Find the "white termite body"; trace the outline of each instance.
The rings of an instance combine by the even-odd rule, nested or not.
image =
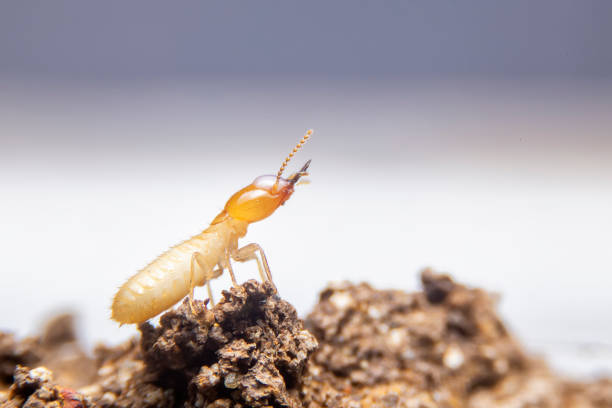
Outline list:
[[[194,269],[193,286],[202,286],[208,281],[217,277],[213,272],[221,273],[225,266],[226,253],[236,250],[239,238],[245,235],[248,223],[229,217],[222,222],[212,225],[201,233],[171,248],[130,278],[125,284],[121,286],[114,298],[112,306],[112,319],[122,323],[137,323],[142,322],[156,315],[169,308],[188,294],[190,290],[190,278],[192,257],[195,252],[201,254],[198,263],[198,267]]]

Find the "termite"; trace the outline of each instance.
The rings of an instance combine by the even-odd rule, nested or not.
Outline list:
[[[287,178],[280,177],[293,156],[311,136],[314,131],[308,130],[282,164],[277,174],[257,177],[254,181],[231,196],[223,209],[203,232],[171,248],[133,276],[119,288],[112,302],[112,319],[122,324],[141,323],[171,307],[187,295],[193,312],[194,310],[193,297],[195,287],[206,284],[210,301],[212,302],[211,280],[221,276],[224,270],[228,270],[233,285],[238,286],[231,261],[243,262],[256,259],[262,281],[268,281],[274,285],[267,259],[261,247],[254,242],[238,248],[238,240],[246,235],[249,224],[267,218],[289,199],[294,191],[294,187],[301,177],[308,175],[309,159],[301,169]]]

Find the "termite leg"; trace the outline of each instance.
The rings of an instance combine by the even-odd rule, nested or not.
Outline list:
[[[266,280],[270,282],[276,291],[276,288],[273,282],[270,270],[267,259],[263,250],[259,245],[255,243],[251,243],[240,248],[235,251],[232,255],[233,259],[239,262],[244,262],[253,259],[257,260],[260,271],[260,275],[262,276],[262,280]],[[262,270],[261,269],[262,265],[266,275],[266,279],[264,279]],[[261,263],[260,261],[255,252],[259,252],[261,259]]]
[[[214,301],[211,287],[210,280],[209,280],[206,282],[209,299],[212,307],[214,307],[215,304]]]
[[[236,255],[237,253],[240,249],[239,249],[230,253],[230,257],[236,261],[241,262],[245,262],[248,260],[255,259],[257,263],[258,269],[262,283],[263,282],[267,280],[266,275],[264,275],[264,270],[262,266],[262,264],[258,257],[255,255],[254,251],[248,254],[246,254],[244,258],[240,258],[239,255]]]
[[[210,285],[210,280],[215,278],[221,275],[224,270],[220,267],[214,270],[209,269],[201,258],[203,256],[198,252],[194,252],[191,257],[190,270],[189,289],[189,293],[188,297],[191,310],[193,314],[198,314],[193,301],[194,295],[194,290],[197,284],[194,280],[195,276],[195,269],[196,265],[205,272],[205,276],[204,276],[207,286],[210,301],[212,306],[214,306],[214,301],[212,295],[212,291]],[[207,270],[212,271],[208,276]]]
[[[255,261],[256,260],[260,277],[262,281],[263,282],[267,280],[267,278],[264,274],[264,270],[262,266],[262,264],[259,258],[255,256],[254,257]]]
[[[196,251],[192,255],[190,265],[189,291],[188,299],[191,311],[194,315],[198,313],[197,312],[195,306],[193,302],[195,285],[194,279],[195,271],[195,265],[197,261],[196,258],[198,254]]]
[[[231,263],[229,251],[225,251],[225,260],[226,266],[230,275],[232,282],[235,287],[239,286],[238,285]]]
[[[211,306],[214,307],[215,304],[213,295],[210,281],[213,279],[218,277],[222,275],[223,271],[223,267],[219,264],[217,268],[213,270],[211,275],[206,281],[207,290]]]

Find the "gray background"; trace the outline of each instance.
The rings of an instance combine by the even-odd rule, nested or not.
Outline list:
[[[611,25],[612,5],[609,1],[537,1],[522,0],[509,2],[469,1],[462,2],[390,1],[246,1],[130,1],[81,2],[65,0],[49,2],[50,1],[3,2],[0,18],[0,47],[2,59],[2,72],[68,79],[139,78],[240,74],[249,76],[254,74],[385,75],[534,75],[609,76],[612,69]]]
[[[134,327],[119,327],[108,319],[110,301],[118,285],[166,248],[204,229],[232,193],[260,174],[273,173],[307,127],[317,132],[288,168],[294,169],[312,157],[312,185],[301,186],[289,203],[270,218],[252,226],[245,242],[259,242],[267,252],[279,291],[305,315],[328,280],[367,280],[378,287],[417,289],[417,272],[427,265],[451,273],[459,280],[500,293],[500,312],[529,349],[547,354],[557,369],[577,376],[612,371],[611,287],[612,181],[612,3],[603,1],[481,2],[295,2],[29,2],[0,4],[0,251],[4,284],[0,286],[1,326],[28,335],[48,315],[63,309],[78,310],[86,343],[121,341],[135,333]],[[238,266],[241,280],[256,275],[254,264]],[[217,293],[230,284],[225,276],[213,285]]]

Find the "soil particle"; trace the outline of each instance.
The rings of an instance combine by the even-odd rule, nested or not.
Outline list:
[[[564,384],[564,394],[568,402],[568,407],[575,408],[589,407],[598,408],[608,408],[612,407],[612,379],[608,378],[606,379],[602,379],[589,383],[580,383],[574,382]]]
[[[61,314],[48,321],[44,327],[40,336],[27,338],[17,342],[12,334],[0,332],[0,390],[5,388],[13,382],[13,374],[18,365],[33,367],[43,365],[52,371],[57,382],[65,385],[74,388],[90,383],[95,377],[95,362],[84,351],[77,339],[74,323],[74,317],[69,314]]]
[[[164,389],[151,383],[151,376],[146,374],[146,366],[142,358],[142,354],[139,343],[135,338],[118,346],[111,348],[100,345],[95,351],[98,369],[98,377],[95,382],[78,390],[91,397],[97,405],[105,408],[152,407],[170,407],[174,405],[174,390]]]
[[[411,293],[394,290],[376,290],[366,284],[336,284],[324,290],[305,327],[292,306],[278,297],[272,286],[251,281],[223,293],[224,297],[216,307],[207,310],[205,302],[195,301],[195,315],[186,301],[177,308],[162,315],[158,327],[148,323],[140,325],[141,336],[114,347],[98,346],[92,358],[87,357],[77,343],[71,316],[61,316],[51,321],[40,336],[17,341],[11,334],[0,333],[0,379],[6,386],[0,389],[0,407],[107,408],[187,407],[240,408],[244,407],[447,408],[612,408],[612,379],[581,383],[562,379],[550,372],[544,363],[525,354],[496,314],[494,297],[479,289],[469,288],[455,282],[448,276],[426,271],[421,276],[424,291]]]
[[[214,402],[215,406],[252,406],[300,407],[299,393],[300,379],[308,358],[318,344],[313,336],[304,330],[293,306],[279,298],[271,284],[248,281],[243,285],[226,291],[220,303],[211,310],[202,307],[197,315],[192,314],[188,303],[184,302],[177,310],[169,312],[162,316],[159,327],[155,328],[147,323],[141,326],[142,338],[141,345],[148,375],[164,388],[174,389],[176,400],[186,400],[186,406],[199,406]]]
[[[7,389],[13,381],[13,375],[17,365],[32,365],[41,360],[37,349],[37,341],[33,338],[28,338],[18,342],[12,334],[8,333],[0,332],[0,389]]]
[[[173,406],[198,407],[302,407],[299,395],[302,373],[310,355],[317,346],[315,338],[305,330],[292,305],[279,298],[271,284],[250,281],[224,292],[222,300],[212,309],[207,309],[204,302],[194,301],[198,312],[194,315],[186,299],[177,309],[164,313],[157,328],[149,323],[140,324],[141,338],[139,344],[133,341],[116,348],[99,348],[96,352],[99,364],[99,380],[83,390],[102,407],[169,407]]]
[[[17,366],[14,375],[14,381],[9,390],[4,401],[0,400],[3,408],[15,408],[19,407],[28,408],[88,408],[94,406],[87,398],[71,389],[58,387],[52,384],[52,372],[43,366],[32,369],[22,366]]]
[[[470,289],[455,283],[447,276],[425,271],[422,275],[424,291],[412,294],[394,290],[376,290],[366,284],[355,285],[346,283],[330,287],[322,292],[319,302],[305,322],[321,345],[311,360],[307,384],[303,391],[307,395],[311,406],[350,406],[358,401],[370,406],[416,403],[426,406],[456,406],[478,388],[490,387],[509,374],[527,369],[529,363],[518,344],[508,333],[495,313],[493,300],[482,290]]]

